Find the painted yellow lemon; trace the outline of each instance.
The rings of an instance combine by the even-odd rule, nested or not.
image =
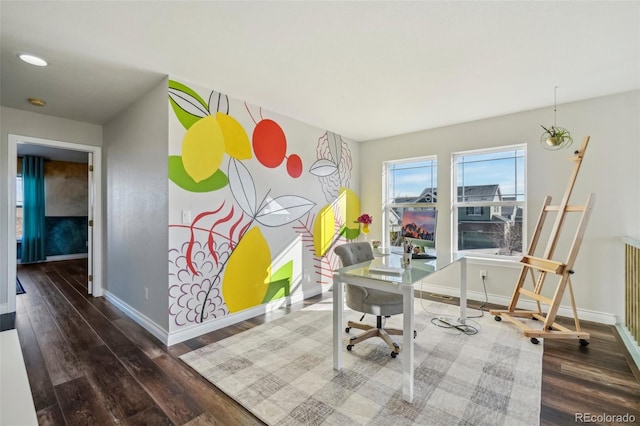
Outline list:
[[[224,136],[225,148],[227,154],[232,157],[239,160],[250,159],[252,155],[251,143],[245,130],[235,118],[223,113],[217,112],[216,118]]]
[[[359,226],[356,222],[360,214],[360,201],[358,196],[352,189],[341,187],[339,193],[339,200],[340,214],[344,221],[346,228],[350,230],[359,230]]]
[[[259,228],[255,226],[246,232],[232,253],[226,266],[222,286],[223,295],[229,311],[233,313],[259,305],[264,300],[270,280],[270,270],[271,260],[270,249]]]
[[[351,223],[356,222],[360,214],[360,201],[358,195],[351,189],[342,187],[339,192],[340,206],[340,210],[341,214],[344,218],[346,223]]]
[[[192,125],[186,133],[183,139],[182,148],[182,159],[185,170],[194,181],[198,183],[211,176],[217,171],[223,159],[225,151],[225,144],[223,132],[215,116],[206,116]]]
[[[325,205],[319,212],[314,221],[313,234],[314,247],[316,256],[320,257],[324,256],[331,246],[335,237],[335,220],[332,205]]]

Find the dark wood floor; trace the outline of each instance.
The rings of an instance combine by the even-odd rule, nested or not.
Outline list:
[[[133,424],[253,425],[262,423],[179,360],[179,355],[269,321],[323,299],[321,295],[306,301],[170,347],[165,346],[103,298],[93,298],[85,294],[86,262],[79,260],[18,267],[18,274],[27,293],[17,296],[17,314],[2,316],[0,324],[5,329],[14,325],[18,332],[40,425]],[[575,424],[575,413],[622,415],[629,412],[640,423],[640,383],[614,327],[592,323],[583,323],[583,328],[592,333],[591,344],[584,348],[574,341],[544,340],[541,418],[541,425]]]

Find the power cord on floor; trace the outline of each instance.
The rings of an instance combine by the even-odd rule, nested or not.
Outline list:
[[[474,335],[479,332],[479,328],[468,324],[464,324],[457,322],[455,322],[445,317],[446,313],[435,313],[428,310],[424,305],[423,288],[424,283],[421,283],[420,290],[421,308],[422,306],[424,312],[434,317],[431,319],[431,323],[436,326],[442,328],[455,330],[466,335]],[[485,297],[485,301],[477,308],[467,308],[470,309],[477,310],[481,313],[479,315],[471,316],[466,316],[466,320],[484,317],[484,309],[488,302],[488,295],[486,287],[486,276],[482,276],[482,281]]]
[[[486,275],[482,275],[482,282],[484,290],[485,300],[478,308],[468,308],[471,309],[478,310],[480,311],[480,315],[472,316],[468,316],[466,317],[470,319],[477,318],[482,318],[484,314],[484,308],[488,302],[488,296],[486,286]]]
[[[432,318],[431,321],[432,324],[438,327],[448,329],[454,329],[458,331],[463,334],[471,336],[476,334],[480,331],[476,327],[466,324],[459,323],[453,322],[448,319],[444,317],[440,317],[436,318]]]

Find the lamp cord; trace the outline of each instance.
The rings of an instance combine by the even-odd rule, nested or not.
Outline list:
[[[555,86],[554,89],[554,127],[557,127],[557,90],[558,86]]]

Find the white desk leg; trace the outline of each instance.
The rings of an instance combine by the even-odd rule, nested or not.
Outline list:
[[[401,349],[403,373],[403,397],[405,401],[411,403],[413,399],[414,387],[414,341],[413,337],[414,325],[414,287],[408,286],[402,286],[403,296],[403,346]]]
[[[467,262],[466,258],[462,258],[460,263],[461,267],[460,286],[460,315],[459,322],[462,324],[466,324],[467,295]]]
[[[333,366],[335,370],[340,370],[342,367],[342,336],[343,318],[344,296],[344,287],[343,283],[338,276],[334,275],[333,284]]]

